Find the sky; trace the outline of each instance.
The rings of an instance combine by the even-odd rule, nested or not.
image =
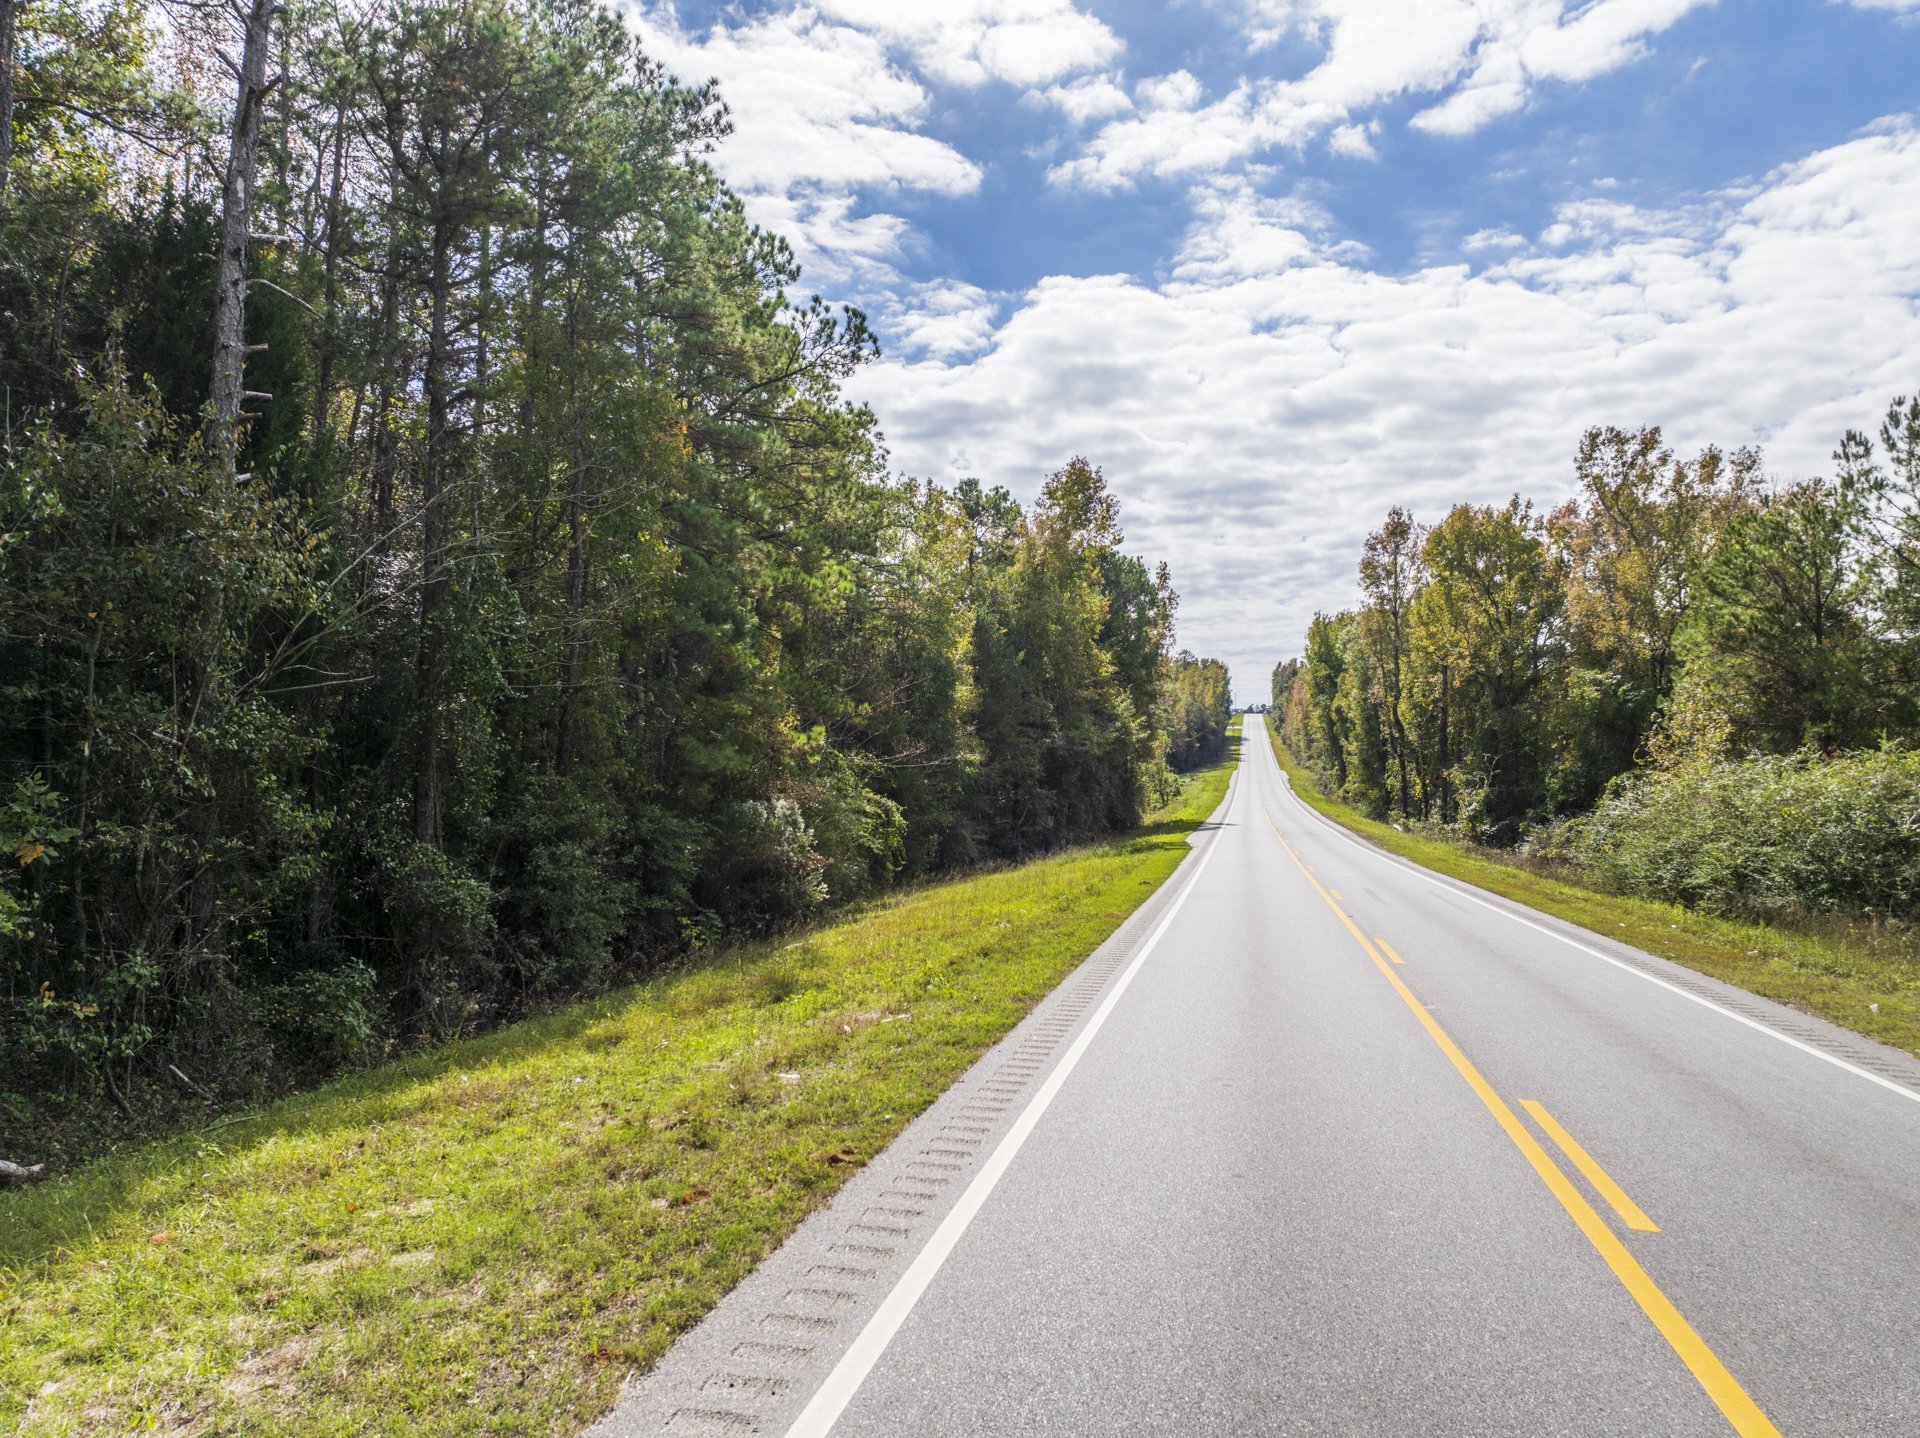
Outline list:
[[[884,350],[847,388],[876,411],[896,474],[947,484],[972,475],[1031,501],[1046,475],[1080,454],[1101,467],[1120,502],[1130,551],[1171,565],[1180,600],[1178,645],[1229,663],[1238,703],[1264,702],[1273,663],[1299,652],[1310,616],[1353,606],[1360,543],[1396,503],[1432,523],[1458,503],[1500,503],[1516,491],[1548,510],[1573,493],[1572,455],[1586,427],[1659,425],[1677,451],[1760,445],[1779,480],[1823,473],[1844,430],[1872,430],[1891,399],[1920,387],[1920,0],[890,0],[634,0],[627,13],[651,53],[684,81],[717,80],[735,129],[712,159],[757,222],[788,237],[804,269],[800,290],[865,310]]]

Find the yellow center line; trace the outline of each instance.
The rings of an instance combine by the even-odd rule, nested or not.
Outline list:
[[[1539,1102],[1522,1098],[1521,1105],[1530,1114],[1564,1154],[1609,1204],[1629,1228],[1640,1232],[1657,1233],[1661,1231],[1591,1156]]]
[[[1598,1214],[1373,945],[1336,904],[1263,808],[1269,827],[1298,868],[1351,933],[1602,1258],[1722,1412],[1740,1438],[1781,1438],[1775,1427]]]
[[[1404,966],[1405,962],[1385,939],[1377,937],[1375,941],[1379,948],[1383,952],[1391,959],[1394,964]]]

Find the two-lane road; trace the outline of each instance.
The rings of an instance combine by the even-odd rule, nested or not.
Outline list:
[[[1220,826],[1174,879],[1153,929],[1022,1047],[998,1052],[1000,1067],[902,1139],[902,1154],[771,1261],[768,1280],[715,1314],[704,1363],[771,1364],[759,1407],[654,1394],[654,1414],[612,1431],[831,1433],[847,1438],[1053,1434],[1748,1435],[1920,1436],[1920,1064],[1401,864],[1327,824],[1295,800],[1253,718]],[[839,1293],[789,1352],[727,1337],[727,1307],[773,1308]],[[901,1215],[865,1258],[828,1229],[876,1212]]]

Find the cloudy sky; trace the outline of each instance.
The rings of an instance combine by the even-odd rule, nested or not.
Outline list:
[[[1241,702],[1263,699],[1274,660],[1298,651],[1311,613],[1352,604],[1360,539],[1395,502],[1431,522],[1455,503],[1566,496],[1577,436],[1589,424],[1661,425],[1677,447],[1763,445],[1778,476],[1823,472],[1836,439],[1920,383],[1920,0],[821,0],[769,3],[639,0],[631,14],[652,51],[685,80],[718,79],[737,126],[716,162],[758,221],[790,237],[807,270],[803,287],[866,309],[886,352],[851,388],[878,411],[897,471],[946,483],[972,474],[1030,500],[1044,475],[1078,453],[1101,465],[1120,496],[1131,550],[1171,562],[1182,597],[1180,643],[1230,662]]]

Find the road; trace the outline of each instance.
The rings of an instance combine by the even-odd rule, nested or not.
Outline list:
[[[1241,764],[1215,826],[1149,909],[684,1342],[599,1431],[608,1434],[769,1432],[799,1438],[980,1438],[984,1435],[1883,1435],[1920,1436],[1920,1063],[1400,862],[1333,827],[1294,798],[1252,716]]]

